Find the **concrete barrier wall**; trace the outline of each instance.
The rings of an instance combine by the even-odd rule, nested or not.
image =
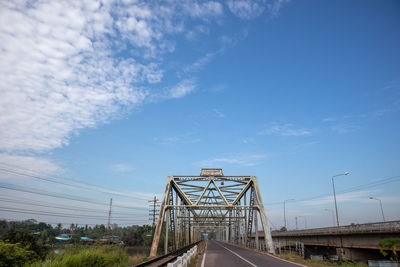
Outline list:
[[[178,257],[176,261],[172,263],[168,263],[167,267],[187,267],[187,265],[191,260],[197,253],[197,245],[193,247],[189,250],[189,251],[183,254],[182,256]]]

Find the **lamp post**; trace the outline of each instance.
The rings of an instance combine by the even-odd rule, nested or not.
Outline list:
[[[334,177],[345,175],[348,175],[349,173],[350,172],[345,172],[341,174],[339,174],[332,176],[332,183],[333,187],[334,201],[335,203],[336,217],[337,226],[339,229],[340,225],[339,226],[338,212],[336,198],[335,188],[334,181]]]
[[[371,199],[379,201],[381,210],[382,217],[384,222],[385,222],[384,211],[383,212],[382,201],[380,199],[373,197],[369,197],[369,199]]]
[[[304,218],[305,222],[305,229],[307,229],[307,220],[306,216],[299,216],[300,219],[301,217]]]
[[[286,210],[285,205],[286,201],[290,201],[295,199],[293,198],[289,199],[283,201],[284,213],[284,226],[287,231],[286,215]]]
[[[323,209],[326,211],[330,211],[332,215],[333,225],[334,227],[335,225],[335,218],[334,211],[331,209]]]

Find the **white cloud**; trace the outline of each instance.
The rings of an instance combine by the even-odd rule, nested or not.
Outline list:
[[[271,15],[271,17],[276,17],[278,16],[281,9],[284,5],[290,1],[291,0],[277,0],[270,4],[266,6],[268,6],[268,10]]]
[[[225,114],[224,114],[220,111],[216,109],[213,109],[213,111],[216,117],[217,116],[219,118],[224,118],[225,116]]]
[[[30,171],[37,175],[42,175],[47,176],[55,173],[64,172],[59,166],[55,164],[51,161],[45,158],[42,158],[30,156],[25,156],[11,155],[3,153],[0,153],[0,169],[8,170],[26,173]],[[0,171],[0,178],[7,178],[5,179],[14,178],[24,178],[24,176],[19,175],[15,174],[5,171]]]
[[[229,9],[233,14],[241,19],[248,20],[254,19],[258,17],[265,12],[269,14],[271,18],[275,18],[279,16],[280,11],[284,5],[291,0],[270,0],[272,1],[264,0],[229,0],[227,3]]]
[[[353,201],[362,202],[366,200],[370,196],[379,191],[375,190],[366,190],[364,191],[360,191],[345,193],[340,194],[336,194],[336,198],[337,202],[349,202]],[[329,204],[333,204],[334,202],[333,196],[329,196],[325,197],[313,200],[306,201],[302,201],[301,203],[306,206],[319,206]]]
[[[248,154],[244,153],[244,154],[231,155],[229,156],[214,158],[212,159],[199,161],[194,163],[194,165],[198,166],[207,167],[216,167],[222,164],[222,165],[226,164],[242,166],[248,167],[257,165],[261,164],[261,162],[267,158],[267,155],[254,153],[255,154]]]
[[[193,72],[198,71],[208,63],[209,63],[216,54],[217,53],[210,53],[212,52],[208,53],[204,56],[198,59],[198,60],[191,64],[183,68],[183,71],[187,73],[188,72]]]
[[[293,128],[293,125],[291,123],[279,125],[275,123],[274,122],[271,126],[262,130],[257,134],[262,135],[271,135],[292,136],[300,136],[311,135],[313,130],[301,128]]]
[[[169,98],[179,98],[183,97],[188,94],[195,90],[196,86],[195,82],[192,80],[188,79],[182,81],[170,89],[169,88],[167,95],[165,95]]]
[[[340,123],[342,124],[338,124],[331,127],[331,129],[335,132],[339,134],[345,134],[350,133],[356,131],[360,129],[360,126],[354,124],[348,123]]]
[[[111,169],[116,172],[122,172],[120,173],[129,172],[133,170],[133,167],[131,165],[122,163],[116,163],[111,166]]]
[[[89,2],[75,1],[50,1],[25,1],[11,2],[1,1],[0,6],[0,51],[2,59],[0,63],[0,128],[6,130],[0,132],[0,150],[10,153],[43,152],[67,145],[72,134],[78,133],[80,129],[104,123],[124,112],[128,109],[160,94],[156,92],[153,85],[161,82],[164,75],[164,70],[161,65],[163,54],[173,52],[176,45],[166,37],[172,34],[182,33],[185,27],[184,22],[187,17],[198,18],[213,18],[223,15],[223,6],[217,2],[177,2],[164,5],[150,1],[93,1]],[[195,90],[194,80],[182,77],[182,81],[171,87],[161,98],[181,98]]]
[[[185,6],[186,11],[193,17],[200,18],[206,18],[215,16],[219,16],[223,14],[223,6],[218,2],[212,1],[208,2],[199,3],[197,2],[190,3]]]
[[[253,19],[261,15],[265,9],[265,7],[262,2],[263,1],[245,0],[231,0],[227,2],[227,4],[231,12],[239,18],[248,20]]]
[[[195,133],[196,132],[187,132],[185,133],[173,136],[159,138],[159,137],[154,138],[154,141],[158,142],[164,145],[168,145],[180,143],[187,144],[196,143],[200,141],[200,138],[197,137]]]

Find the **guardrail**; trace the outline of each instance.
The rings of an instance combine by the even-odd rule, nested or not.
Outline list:
[[[175,262],[171,263],[168,263],[167,267],[187,267],[187,265],[194,256],[196,255],[197,251],[197,245],[193,246],[188,252],[183,254],[183,256],[178,257],[178,258]]]
[[[387,222],[371,223],[359,224],[355,224],[343,226],[339,228],[335,227],[330,227],[310,229],[300,230],[296,230],[284,232],[273,232],[271,233],[273,237],[286,236],[316,235],[320,235],[353,234],[379,233],[400,233],[400,221],[391,221]]]
[[[162,256],[157,257],[147,261],[134,266],[134,267],[155,266],[168,266],[166,265],[172,262],[175,263],[180,256],[185,254],[189,251],[194,247],[196,247],[196,253],[192,254],[192,258],[197,252],[197,245],[203,241],[199,241],[179,249],[171,252]],[[172,265],[175,266],[187,266],[185,265]],[[187,259],[187,254],[186,257]]]

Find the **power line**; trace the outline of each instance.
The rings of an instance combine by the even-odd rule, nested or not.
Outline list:
[[[0,207],[0,211],[10,212],[39,215],[49,216],[64,217],[73,218],[94,219],[105,219],[108,217],[106,216],[101,216],[89,215],[91,216],[85,215],[81,215],[65,213],[48,212],[44,211],[33,211],[25,209],[12,208],[4,207]],[[148,221],[145,219],[138,219],[140,220],[131,219],[123,217],[116,217],[115,220],[120,221]]]
[[[102,189],[101,187],[94,185],[89,185],[92,186],[97,187],[97,189],[87,187],[87,186],[71,184],[66,182],[56,181],[52,179],[43,177],[38,175],[34,175],[30,174],[3,168],[0,168],[0,171],[13,174],[32,178],[37,179],[42,181],[54,183],[62,185],[81,189],[95,192],[108,194],[111,195],[115,195],[134,199],[143,200],[147,200],[146,198],[136,197],[123,193],[118,192],[114,192],[106,189]],[[70,179],[63,178],[63,179],[68,180]]]
[[[36,203],[35,203],[14,199],[4,198],[0,197],[0,200],[4,202],[6,202],[18,204],[22,204],[27,205],[44,207],[53,208],[70,210],[75,211],[93,212],[100,213],[105,213],[108,211],[104,210],[100,210],[83,208],[79,208],[68,206],[61,206],[51,205],[39,204],[42,202]],[[114,214],[136,216],[139,214],[134,214],[124,213],[114,212]],[[32,200],[36,202],[38,201]]]
[[[73,222],[74,225],[78,225],[76,226],[83,225],[87,225],[98,226],[103,225],[105,224],[93,223],[77,223]],[[73,224],[69,222],[62,222],[64,223],[58,222],[51,222],[47,221],[44,223],[48,224],[53,225],[63,224],[61,225],[71,224]],[[10,220],[8,220],[6,221],[10,223],[14,222],[18,222],[25,221],[22,219],[14,219]],[[124,223],[120,223],[118,224],[119,226],[121,225],[130,226],[134,224]],[[40,224],[40,221],[39,222]]]
[[[348,188],[343,190],[337,191],[337,192],[342,194],[344,193],[348,193],[360,190],[378,186],[383,185],[388,183],[400,181],[400,175],[396,176],[394,176],[382,179],[364,184]],[[325,194],[323,194],[315,196],[297,199],[292,201],[293,202],[302,202],[306,201],[320,198],[324,197],[331,196],[330,192]],[[282,200],[277,202],[268,202],[263,205],[278,205],[282,204]]]
[[[98,205],[109,206],[105,203],[94,200],[78,198],[75,196],[65,194],[50,192],[42,191],[44,192],[37,192],[37,190],[30,188],[18,186],[20,187],[18,188],[13,187],[13,185],[5,184],[0,184],[0,188],[17,191],[24,192],[41,195],[46,196],[71,200],[84,202]],[[145,207],[132,207],[120,205],[113,205],[120,208],[123,208],[137,210],[147,210],[147,208]]]

